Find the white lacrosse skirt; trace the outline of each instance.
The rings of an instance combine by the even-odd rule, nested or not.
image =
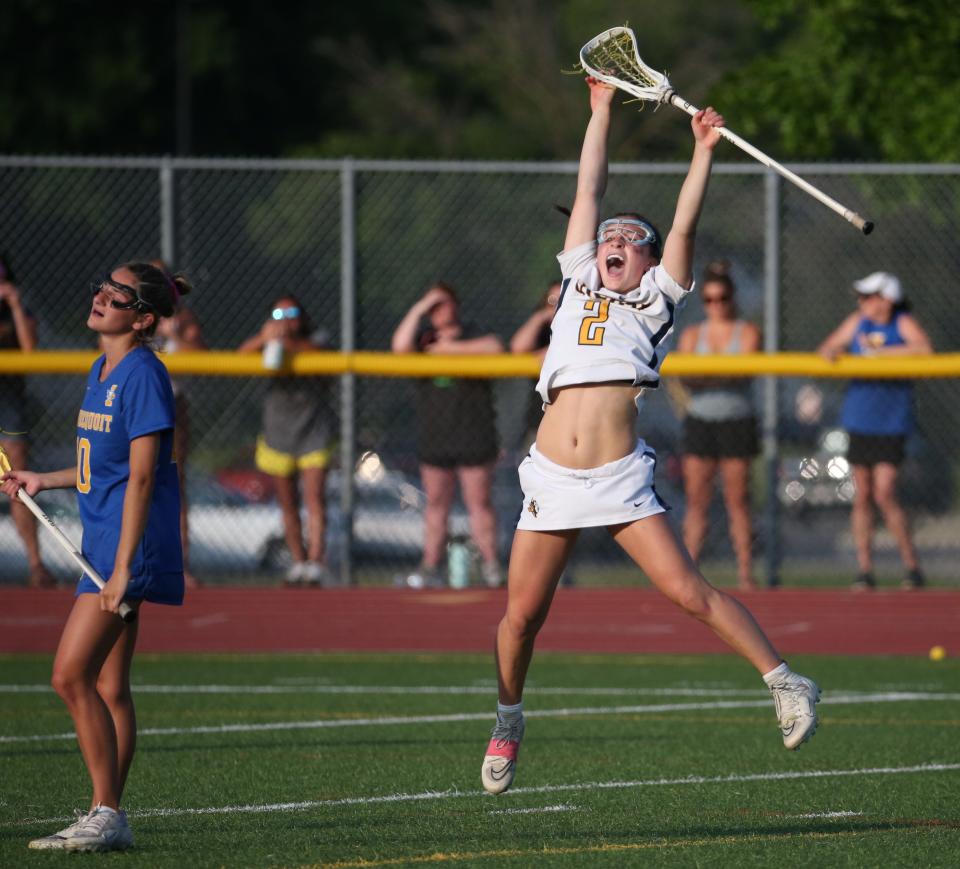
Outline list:
[[[534,444],[529,453],[517,469],[524,499],[517,529],[537,531],[563,530],[624,524],[671,509],[657,495],[654,484],[656,453],[641,439],[632,453],[613,462],[592,469],[572,469],[556,464],[538,452]]]

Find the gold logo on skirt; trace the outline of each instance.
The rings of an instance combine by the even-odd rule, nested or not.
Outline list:
[[[531,500],[526,510],[531,513],[534,518],[537,518],[539,512],[539,508],[536,500]]]

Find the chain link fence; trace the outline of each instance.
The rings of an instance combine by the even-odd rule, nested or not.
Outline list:
[[[392,334],[409,307],[438,279],[457,290],[463,320],[507,343],[558,276],[555,254],[562,244],[566,218],[554,206],[572,204],[576,164],[28,158],[0,158],[4,206],[0,219],[0,243],[39,326],[40,349],[93,349],[93,335],[86,327],[90,280],[118,261],[159,255],[191,277],[196,291],[187,299],[211,348],[231,349],[259,330],[276,298],[293,293],[334,349],[389,350]],[[795,166],[812,183],[876,222],[876,232],[866,240],[812,199],[753,164],[717,165],[697,239],[696,270],[718,257],[730,261],[740,315],[762,327],[766,349],[811,351],[856,307],[850,282],[880,268],[900,275],[916,316],[939,350],[952,350],[960,333],[960,312],[952,302],[960,266],[960,166]],[[421,559],[425,502],[416,453],[417,382],[350,376],[322,391],[332,429],[341,433],[327,485],[327,543],[332,564],[350,558],[353,581],[383,584],[403,579]],[[754,464],[755,547],[788,583],[817,575],[836,582],[856,572],[849,529],[851,474],[831,459],[844,456],[845,443],[838,430],[843,381],[789,378],[755,383],[757,414],[764,418],[765,452]],[[272,581],[285,571],[289,557],[270,478],[255,469],[254,450],[267,383],[263,378],[191,377],[181,379],[190,409],[188,480],[192,569],[203,581]],[[903,469],[903,498],[917,521],[917,540],[929,573],[953,580],[957,549],[958,388],[955,380],[928,380],[916,384],[917,425]],[[521,498],[514,468],[525,451],[536,411],[527,380],[507,379],[491,383],[499,451],[492,485],[499,557],[504,563]],[[23,410],[34,468],[70,465],[82,376],[28,376]],[[606,203],[612,210],[638,208],[667,230],[685,165],[618,165],[612,168]],[[637,427],[660,455],[658,488],[681,518],[685,506],[678,453],[682,423],[678,404],[665,388],[648,400]],[[638,578],[602,531],[585,532],[571,572],[578,582],[623,582]],[[720,498],[714,504],[704,558],[721,581],[734,571]],[[27,566],[6,503],[0,509],[0,578],[21,582]],[[884,533],[877,539],[881,570],[899,571],[893,541]],[[457,498],[450,519],[454,537],[469,533],[468,510]],[[70,497],[47,502],[66,527],[77,518]],[[678,330],[704,317],[696,297],[681,315]],[[351,488],[342,486],[343,468],[360,469]],[[58,555],[44,545],[51,564],[68,574]]]

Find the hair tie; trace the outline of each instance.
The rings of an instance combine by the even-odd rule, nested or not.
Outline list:
[[[171,275],[163,269],[162,271],[162,275],[173,293],[175,305],[179,303],[181,296],[175,281]]]

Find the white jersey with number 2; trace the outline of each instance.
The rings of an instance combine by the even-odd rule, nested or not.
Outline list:
[[[655,388],[659,383],[659,368],[667,352],[667,341],[673,331],[675,312],[694,287],[683,288],[659,264],[644,275],[639,287],[623,295],[604,289],[600,283],[596,241],[590,241],[558,255],[563,280],[561,298],[551,328],[551,339],[536,388],[544,403],[550,403],[550,391],[559,387],[586,383],[629,382],[641,388]]]

